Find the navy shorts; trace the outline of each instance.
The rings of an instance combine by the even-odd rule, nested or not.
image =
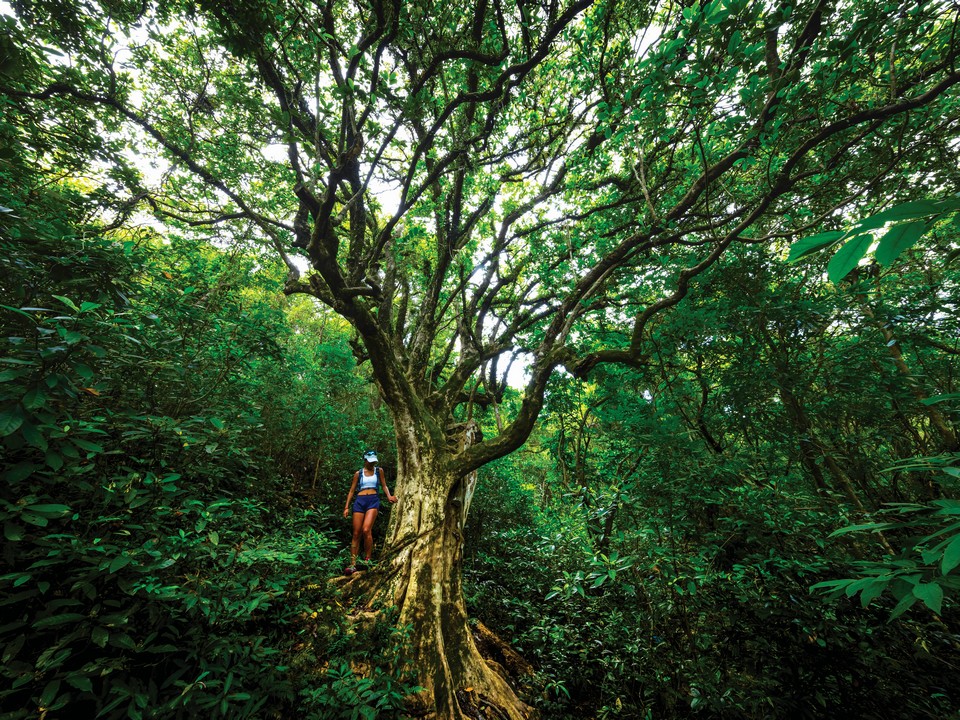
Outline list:
[[[380,505],[379,494],[371,494],[369,495],[359,495],[357,496],[353,505],[353,513],[365,513],[369,510],[374,509],[379,509]]]

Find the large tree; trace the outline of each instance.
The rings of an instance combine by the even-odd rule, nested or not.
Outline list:
[[[228,227],[271,244],[291,269],[287,291],[310,294],[348,320],[394,420],[397,449],[397,496],[382,564],[365,589],[400,609],[400,622],[412,625],[412,648],[425,705],[440,718],[465,717],[482,704],[514,719],[530,711],[479,655],[469,632],[460,583],[461,544],[476,469],[522,446],[542,409],[548,377],[559,368],[583,376],[600,363],[642,364],[648,325],[684,298],[699,276],[736,243],[763,243],[777,249],[783,241],[914,192],[941,193],[951,180],[933,171],[949,165],[958,148],[956,12],[947,3],[862,1],[638,3],[621,0],[475,0],[471,3],[346,0],[161,1],[156,4],[107,0],[98,3],[19,2],[5,61],[11,67],[53,45],[67,56],[38,85],[5,70],[3,95],[40,115],[56,104],[94,108],[106,133],[126,133],[132,151],[165,159],[156,176],[130,191],[167,222],[199,227]],[[470,423],[473,405],[496,405],[504,392],[508,367],[519,359],[526,377],[522,403],[494,437],[479,438]],[[599,322],[609,328],[606,348],[584,342],[584,324]]]

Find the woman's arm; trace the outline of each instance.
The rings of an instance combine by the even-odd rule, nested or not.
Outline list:
[[[380,478],[381,484],[384,490],[389,502],[394,503],[398,500],[396,496],[392,495],[386,483],[385,476],[385,471],[380,467]]]
[[[349,517],[350,502],[356,488],[358,481],[359,471],[353,475],[353,479],[348,493],[344,510],[344,517]]]

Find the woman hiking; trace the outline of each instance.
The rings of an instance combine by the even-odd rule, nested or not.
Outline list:
[[[350,502],[356,490],[356,499],[353,505],[353,534],[351,546],[351,563],[344,571],[346,575],[352,575],[356,570],[356,561],[362,537],[364,548],[364,558],[366,563],[370,563],[373,546],[372,530],[380,505],[377,483],[382,486],[389,502],[396,503],[398,498],[392,494],[387,486],[383,469],[377,466],[377,457],[375,451],[369,450],[363,455],[364,467],[354,474],[344,509],[344,518],[348,517],[350,512]]]

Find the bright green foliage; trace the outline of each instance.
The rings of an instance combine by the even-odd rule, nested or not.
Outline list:
[[[788,261],[794,261],[820,250],[842,243],[827,266],[828,278],[835,283],[841,281],[860,263],[879,236],[879,241],[874,252],[875,259],[882,267],[888,267],[906,250],[912,246],[937,223],[953,215],[960,207],[960,198],[950,198],[942,201],[922,200],[906,202],[867,217],[854,224],[846,231],[830,231],[802,239],[791,246]]]
[[[391,675],[389,662],[378,668],[379,677],[393,684],[373,701],[360,694],[344,705],[340,689],[353,673],[324,677],[321,663],[349,663],[354,651],[342,644],[342,609],[324,580],[332,571],[337,544],[317,529],[328,522],[292,494],[290,452],[315,454],[319,438],[329,443],[321,488],[335,484],[338,498],[360,451],[363,429],[381,425],[347,354],[342,330],[308,343],[292,330],[271,272],[252,272],[263,260],[240,251],[225,253],[174,235],[167,245],[149,233],[109,232],[83,220],[96,198],[66,183],[42,186],[23,159],[26,151],[0,165],[19,185],[5,185],[0,262],[4,303],[0,336],[0,438],[2,445],[0,520],[5,537],[0,586],[4,622],[0,630],[0,701],[9,718],[63,715],[112,718],[169,717],[261,717],[282,707],[297,707],[307,717],[369,716],[370,706],[386,718],[410,688]],[[386,633],[367,652],[401,648],[403,639]],[[76,214],[54,215],[52,208],[68,208]],[[313,466],[296,479],[309,481]]]
[[[859,561],[852,564],[858,575],[854,578],[821,582],[811,587],[834,598],[859,596],[864,608],[884,593],[889,593],[897,602],[890,614],[890,619],[898,618],[920,600],[933,613],[942,614],[945,595],[960,591],[960,526],[960,501],[941,499],[925,504],[896,504],[883,511],[885,515],[895,514],[896,520],[852,526],[833,532],[833,536],[854,532],[874,531],[905,538],[903,550],[898,556],[876,561]]]

